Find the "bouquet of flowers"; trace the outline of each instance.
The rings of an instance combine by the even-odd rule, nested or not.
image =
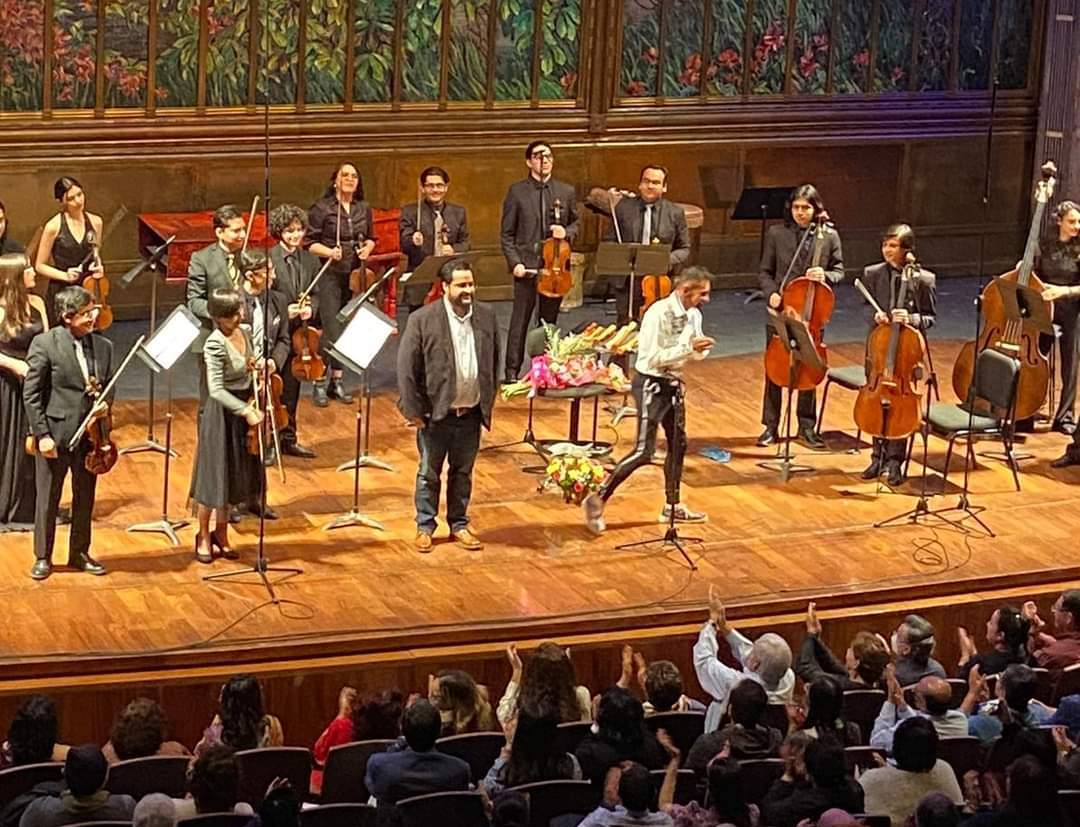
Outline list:
[[[637,340],[637,325],[632,322],[617,330],[614,324],[604,328],[592,322],[582,333],[563,335],[555,326],[545,324],[546,342],[545,352],[533,358],[528,375],[518,382],[503,386],[502,395],[505,400],[524,393],[534,395],[538,389],[558,389],[593,384],[606,385],[619,392],[626,391],[631,384],[618,364],[603,364],[599,357],[602,350],[616,354],[626,352]]]
[[[553,486],[559,488],[565,502],[580,505],[584,498],[598,489],[606,476],[606,471],[600,463],[590,458],[586,447],[568,444],[553,446],[552,454],[539,487],[542,491]]]

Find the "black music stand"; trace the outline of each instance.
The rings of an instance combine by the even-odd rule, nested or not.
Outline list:
[[[795,388],[797,371],[800,364],[805,364],[818,371],[825,370],[825,364],[821,359],[805,324],[801,319],[770,311],[770,323],[789,355],[789,374],[786,386],[782,386],[786,392],[784,411],[784,431],[782,452],[778,450],[777,459],[756,463],[759,467],[779,471],[782,482],[787,482],[794,473],[813,472],[812,466],[793,463],[790,449],[792,438],[791,431],[792,401],[797,392]]]
[[[759,260],[763,255],[767,221],[787,218],[785,209],[787,201],[795,187],[747,187],[743,189],[731,215],[731,220],[744,221],[756,220],[761,222],[759,241]],[[760,290],[753,290],[743,303],[747,304],[761,297]]]
[[[430,284],[439,279],[439,273],[443,265],[450,261],[458,260],[471,265],[480,258],[480,252],[470,252],[456,253],[449,255],[432,255],[425,258],[413,271],[404,274],[398,279],[398,284]]]

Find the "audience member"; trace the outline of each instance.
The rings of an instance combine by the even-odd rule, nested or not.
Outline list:
[[[214,813],[234,813],[244,815],[254,815],[249,803],[238,802],[239,790],[239,771],[231,748],[222,744],[208,745],[193,762],[189,770],[188,786],[191,797],[174,801],[178,821],[198,815]]]
[[[18,707],[9,727],[7,739],[0,750],[0,769],[29,764],[53,761],[60,762],[65,760],[69,746],[57,743],[59,726],[55,704],[48,696],[37,694],[29,697]]]
[[[96,821],[131,821],[136,803],[129,795],[111,795],[104,788],[109,766],[99,746],[91,744],[69,749],[64,766],[64,792],[58,797],[41,797],[29,804],[20,819],[20,827],[61,827],[65,825]]]
[[[915,710],[911,709],[906,701],[904,692],[896,678],[894,669],[890,666],[886,671],[888,695],[875,721],[869,744],[891,754],[895,731],[901,722],[916,716],[923,716],[930,720],[939,737],[956,737],[968,735],[968,718],[962,710],[950,708],[952,693],[951,687],[947,681],[935,676],[924,677],[914,686]]]
[[[807,607],[806,624],[807,634],[803,641],[794,670],[805,684],[811,684],[824,674],[835,676],[844,690],[879,688],[882,682],[884,669],[890,660],[889,650],[880,636],[864,631],[856,633],[845,654],[845,662],[841,663],[821,638],[822,626],[816,612],[816,605],[812,601]]]
[[[603,804],[581,821],[579,827],[672,827],[672,817],[665,812],[650,810],[654,795],[654,787],[649,769],[637,763],[627,762],[620,766],[612,768],[612,778],[617,777],[617,802],[612,809]]]
[[[299,816],[301,808],[301,799],[288,782],[279,783],[275,782],[268,791],[258,808],[258,819],[259,827],[299,827]]]
[[[402,729],[406,746],[402,750],[377,754],[368,759],[364,784],[382,807],[396,804],[400,799],[428,793],[467,789],[470,782],[470,766],[459,758],[441,753],[434,747],[442,729],[442,722],[438,708],[421,698],[404,711]]]
[[[699,736],[688,753],[685,766],[702,775],[712,758],[726,748],[733,759],[756,759],[776,757],[783,739],[783,734],[778,730],[763,723],[768,700],[765,690],[758,682],[745,678],[731,690],[728,708],[730,723],[719,729]]]
[[[731,690],[744,678],[749,678],[762,684],[768,694],[770,703],[785,704],[792,701],[795,678],[790,666],[792,658],[790,648],[783,638],[773,633],[765,633],[753,642],[728,626],[723,604],[710,585],[709,598],[709,618],[702,628],[693,649],[695,671],[702,687],[713,699],[706,714],[705,731],[710,732],[718,728],[725,712]],[[718,659],[718,639],[721,635],[725,638],[744,671],[727,666]]]
[[[853,815],[842,809],[838,808],[831,808],[823,813],[816,823],[816,827],[862,827],[862,822],[855,819]]]
[[[1061,823],[1057,796],[1057,780],[1053,771],[1030,754],[1018,758],[1009,765],[1006,776],[1007,794],[1005,805],[996,812],[981,813],[965,823],[965,827],[1054,827]]]
[[[559,722],[553,708],[525,704],[518,707],[517,717],[506,725],[506,744],[481,784],[491,798],[506,788],[539,781],[562,779],[581,780],[582,773],[576,757],[570,753],[556,751],[557,726]]]
[[[1053,711],[1034,698],[1037,688],[1037,677],[1033,669],[1023,664],[1011,664],[1000,676],[996,685],[996,699],[976,707],[979,696],[985,691],[986,681],[977,668],[973,667],[970,673],[969,690],[960,709],[972,713],[968,721],[968,732],[986,744],[1003,735],[1006,723],[1012,722],[1022,728],[1041,726],[1049,720]]]
[[[168,729],[168,720],[163,709],[153,700],[142,696],[131,701],[117,716],[112,726],[109,740],[102,749],[110,765],[123,761],[156,755],[167,756],[186,756],[192,754],[185,746],[176,741],[166,740]]]
[[[709,806],[705,808],[695,800],[686,805],[672,805],[667,811],[676,827],[758,827],[762,823],[758,806],[745,800],[741,766],[738,761],[730,757],[730,747],[726,747],[710,761],[705,770],[708,792],[707,799]]]
[[[1023,616],[1031,622],[1028,645],[1028,650],[1034,664],[1048,669],[1055,684],[1065,668],[1080,661],[1080,589],[1070,589],[1062,593],[1055,602],[1052,608],[1055,635],[1045,632],[1046,624],[1039,616],[1034,601],[1025,603],[1022,610]]]
[[[934,792],[926,795],[920,800],[909,822],[912,827],[957,827],[960,823],[960,811],[947,795],[938,792]]]
[[[811,739],[805,748],[802,764],[805,768],[805,777],[794,776],[786,766],[784,775],[772,785],[762,801],[762,810],[765,822],[772,827],[795,827],[802,819],[816,819],[829,809],[835,807],[851,812],[863,812],[863,791],[846,772],[843,747],[833,739]]]
[[[862,742],[862,734],[858,724],[844,719],[842,712],[844,691],[839,680],[835,676],[824,674],[809,685],[806,717],[802,729],[813,738],[834,738],[843,746],[859,746]]]
[[[442,737],[474,732],[496,730],[496,720],[489,701],[487,687],[478,684],[465,670],[442,670],[437,676],[429,676],[429,701],[439,710],[442,722]]]
[[[280,721],[274,716],[264,712],[262,686],[254,676],[245,674],[232,677],[223,685],[219,698],[219,710],[193,752],[198,757],[209,746],[220,743],[237,750],[283,746],[284,738]]]
[[[895,666],[897,679],[903,688],[915,684],[922,678],[929,675],[946,679],[947,675],[942,665],[931,656],[935,645],[933,626],[924,618],[914,613],[905,617],[892,636],[892,648],[896,656]]]
[[[132,827],[176,827],[176,808],[172,799],[168,796],[161,793],[153,793],[142,797],[135,806],[132,819]]]
[[[512,673],[505,691],[497,706],[497,716],[500,723],[504,726],[512,719],[519,705],[544,706],[556,710],[559,723],[591,720],[591,696],[588,688],[577,684],[574,667],[567,650],[553,642],[543,642],[524,665],[517,651],[516,645],[510,645],[506,650]]]
[[[341,689],[338,699],[338,713],[319,737],[313,748],[313,759],[315,766],[312,770],[310,784],[311,790],[315,795],[321,792],[325,764],[332,748],[354,741],[384,739],[396,739],[400,736],[403,705],[402,693],[395,689],[379,692],[367,698],[359,699],[354,688],[346,686]]]
[[[1001,673],[1010,664],[1027,662],[1027,640],[1032,622],[1011,605],[1003,605],[993,612],[986,625],[985,638],[992,648],[987,652],[979,653],[968,631],[962,627],[957,628],[958,642],[961,654],[957,676],[967,681],[969,670],[974,666],[978,666],[982,675],[993,675]]]
[[[685,695],[683,682],[679,668],[671,660],[660,660],[647,664],[644,657],[640,652],[636,652],[628,645],[624,645],[622,649],[621,674],[616,686],[632,692],[635,680],[645,699],[643,705],[646,716],[666,712],[705,712],[706,708],[701,702]]]
[[[623,688],[611,687],[601,697],[593,732],[582,740],[575,752],[584,777],[589,780],[598,788],[603,785],[609,769],[627,761],[639,763],[650,769],[662,769],[666,762],[666,753],[654,734],[645,727],[643,705]]]
[[[1064,727],[1066,736],[1073,741],[1080,739],[1080,695],[1075,694],[1063,697],[1051,717],[1045,721],[1045,726]]]
[[[492,803],[491,827],[530,827],[529,812],[529,802],[523,794],[512,790],[502,792]]]
[[[902,827],[922,797],[931,792],[942,792],[956,805],[963,805],[964,799],[955,774],[950,765],[937,758],[938,735],[931,721],[917,716],[901,722],[894,733],[893,754],[895,764],[869,770],[862,774],[858,782],[865,792],[865,812],[876,814],[888,814],[894,827]]]

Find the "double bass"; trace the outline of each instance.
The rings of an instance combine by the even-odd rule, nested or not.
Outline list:
[[[1041,167],[1041,178],[1036,187],[1036,206],[1030,224],[1023,257],[1019,267],[993,279],[982,292],[980,300],[983,319],[981,332],[977,341],[969,341],[963,346],[954,366],[952,381],[954,391],[960,399],[966,399],[974,376],[974,366],[978,354],[990,346],[1020,361],[1014,416],[1018,420],[1030,418],[1038,412],[1046,399],[1050,377],[1048,353],[1043,350],[1039,329],[1027,313],[1016,319],[1008,318],[999,282],[1012,282],[1020,287],[1029,288],[1040,296],[1045,286],[1033,271],[1039,233],[1046,207],[1053,194],[1057,169],[1051,160]],[[1053,304],[1040,298],[1044,305],[1045,314],[1052,318]]]
[[[560,239],[550,236],[544,242],[542,248],[542,261],[537,280],[537,292],[541,295],[553,298],[560,298],[566,295],[572,286],[571,259],[572,250],[570,244],[565,238]],[[555,199],[553,206],[555,224],[561,224],[561,200]]]
[[[767,377],[773,384],[795,390],[810,390],[824,380],[827,372],[827,348],[823,341],[823,334],[834,307],[835,297],[830,286],[804,275],[792,280],[783,286],[781,308],[778,312],[800,321],[806,328],[822,363],[821,369],[816,369],[805,362],[797,362],[792,385],[791,364],[792,356],[778,336],[770,337],[765,354],[765,369]],[[820,267],[831,226],[827,215],[823,211],[817,216],[811,269]]]

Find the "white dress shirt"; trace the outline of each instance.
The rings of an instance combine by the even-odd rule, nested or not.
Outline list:
[[[678,293],[674,291],[665,298],[656,302],[648,308],[643,318],[639,335],[637,356],[635,367],[639,373],[672,378],[680,378],[683,367],[689,359],[700,360],[706,358],[708,352],[695,352],[691,345],[691,339],[702,336],[702,314],[698,308],[684,309]]]
[[[472,408],[480,403],[480,391],[478,377],[478,368],[474,333],[472,323],[472,308],[463,316],[458,316],[448,298],[445,294],[443,300],[448,319],[454,351],[455,377],[455,395],[450,408]]]

